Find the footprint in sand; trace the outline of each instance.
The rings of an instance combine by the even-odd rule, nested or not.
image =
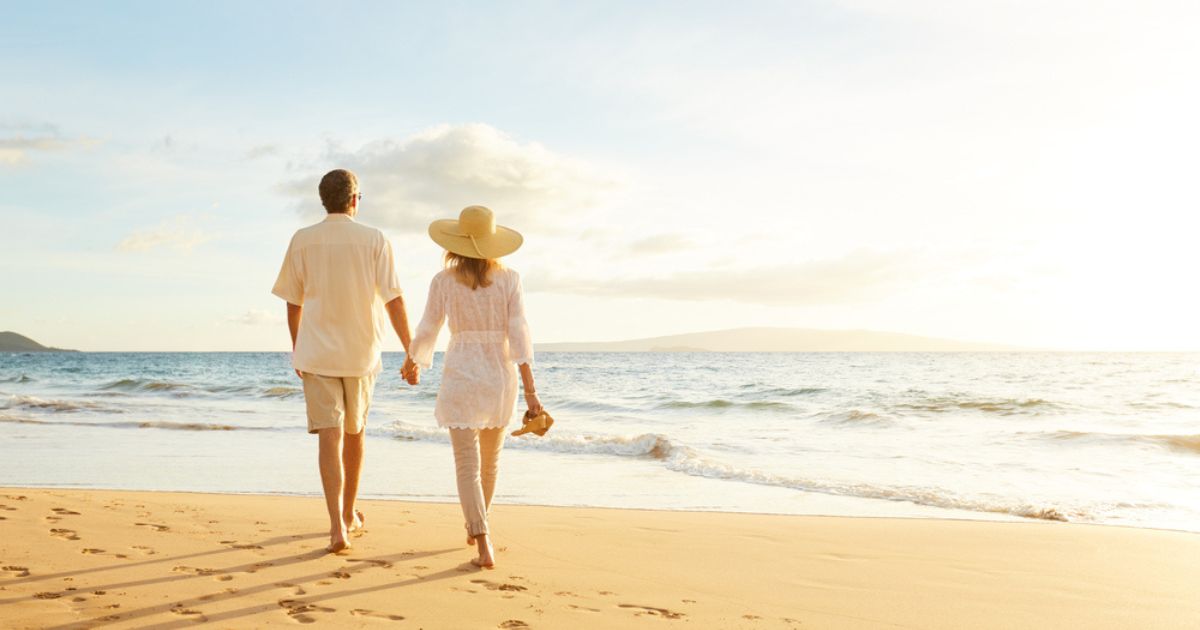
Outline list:
[[[263,549],[262,545],[252,544],[233,544],[229,546],[234,549],[247,550],[259,549]]]
[[[51,592],[39,592],[34,595],[34,598],[39,599],[57,599],[63,596],[61,593]]]
[[[669,609],[648,606],[625,604],[618,604],[620,608],[637,609],[635,615],[639,616],[644,615],[660,616],[669,619],[681,619],[686,616],[685,614],[668,610]]]
[[[197,569],[196,566],[185,566],[179,565],[172,569],[173,574],[211,575],[217,575],[219,571],[215,569]]]
[[[135,545],[130,548],[137,550],[146,555],[156,555],[157,553],[153,548],[139,545]]]
[[[329,576],[341,579],[349,579],[352,577],[350,573],[342,571],[338,571],[331,574]]]
[[[62,508],[52,508],[52,511],[59,515],[80,515],[80,512],[74,511],[68,509]]]
[[[471,580],[472,583],[481,585],[488,590],[511,591],[525,591],[528,589],[523,586],[513,584],[492,582],[488,580],[480,579]]]
[[[297,596],[306,594],[306,591],[301,587],[295,584],[289,583],[283,582],[285,583],[276,583],[275,586],[280,588],[289,589],[293,589],[292,594]]]
[[[215,578],[215,579],[219,581],[229,581],[234,579],[234,576],[230,575],[220,575]]]
[[[66,540],[79,540],[79,538],[74,530],[66,529],[60,529],[56,528],[50,530],[51,535]]]
[[[28,497],[24,495],[5,495],[8,499],[16,501],[24,501],[28,499]]]
[[[497,627],[506,629],[517,628],[528,628],[530,625],[523,621],[515,619],[511,619],[500,623]]]
[[[47,516],[42,519],[48,523],[55,523],[62,520],[62,518],[58,516]]]
[[[134,525],[148,527],[152,529],[157,532],[163,532],[171,530],[168,526],[159,524],[147,523],[142,522],[138,522]]]
[[[170,609],[172,613],[183,616],[193,617],[193,621],[198,623],[208,621],[201,611],[185,607],[182,603],[174,603]]]
[[[14,577],[25,577],[30,575],[28,568],[23,566],[10,565],[2,567],[2,571],[10,572],[16,574]]]
[[[350,615],[378,618],[394,621],[400,621],[406,618],[400,615],[380,613],[365,609],[354,609],[350,611]]]
[[[85,548],[81,550],[82,555],[83,554],[87,555],[91,555],[102,554],[106,551],[102,549],[90,548]]]
[[[0,510],[9,511],[16,511],[17,509],[18,508],[7,506],[9,505],[4,505],[0,504]]]
[[[284,609],[285,613],[294,620],[301,623],[313,623],[318,620],[308,613],[319,612],[336,612],[335,609],[307,603],[298,600],[286,599],[278,602],[279,606]]]
[[[393,568],[394,565],[390,562],[374,559],[345,558],[345,562],[357,562],[368,563],[381,568]],[[415,567],[419,569],[427,567]]]
[[[584,611],[598,613],[602,611],[599,609],[582,606],[577,605],[573,604],[569,604],[568,607],[572,609]]]

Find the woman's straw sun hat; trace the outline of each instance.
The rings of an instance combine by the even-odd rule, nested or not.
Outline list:
[[[509,228],[496,225],[493,211],[483,206],[473,205],[465,208],[461,211],[459,219],[443,219],[432,222],[429,227],[429,234],[433,241],[450,252],[471,258],[486,259],[494,259],[510,254],[518,249],[524,240],[521,234]]]

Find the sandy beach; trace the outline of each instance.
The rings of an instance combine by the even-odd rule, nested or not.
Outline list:
[[[1019,628],[1023,627],[1184,628],[1199,620],[1200,534],[1058,523],[1003,523],[917,519],[818,517],[496,505],[493,518],[500,566],[485,572],[469,566],[458,505],[364,501],[368,525],[348,553],[327,556],[320,498],[12,488],[0,490],[0,615],[6,628],[87,627],[185,627],[205,621],[226,628],[320,623],[332,627],[390,626],[400,628],[672,628]]]

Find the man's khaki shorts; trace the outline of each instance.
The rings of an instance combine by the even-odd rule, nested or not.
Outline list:
[[[333,377],[307,373],[303,375],[303,384],[308,420],[308,432],[311,434],[327,428],[342,428],[346,434],[358,434],[363,430],[371,401],[376,378],[373,373],[360,377]]]

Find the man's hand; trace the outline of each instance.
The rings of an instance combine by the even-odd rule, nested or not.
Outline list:
[[[294,370],[298,378],[300,378],[302,381],[303,379],[303,374],[297,369],[295,370]]]
[[[400,372],[401,376],[408,384],[413,385],[419,384],[419,377],[420,367],[410,358],[407,356]]]

